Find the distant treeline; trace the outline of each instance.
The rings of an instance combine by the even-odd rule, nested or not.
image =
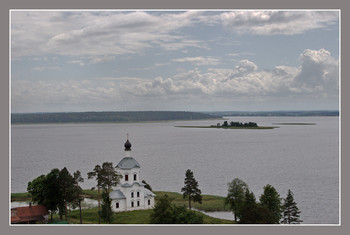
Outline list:
[[[339,116],[339,111],[338,111],[319,110],[321,111],[228,111],[208,112],[204,112],[211,115],[220,116]]]
[[[177,111],[128,111],[126,112],[77,112],[55,113],[31,113],[15,114],[11,114],[11,122],[14,124],[39,123],[70,123],[107,122],[126,122],[157,121],[180,120],[187,120],[210,119],[218,117],[209,114],[193,112]]]
[[[253,122],[246,123],[236,122],[232,122],[228,123],[227,121],[223,121],[225,122],[221,125],[224,127],[230,127],[228,126],[233,127],[258,127],[257,123]],[[219,126],[222,124],[218,123],[217,126]]]

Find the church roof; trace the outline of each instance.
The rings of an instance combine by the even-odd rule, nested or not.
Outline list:
[[[140,168],[140,166],[138,162],[133,158],[131,157],[125,157],[117,164],[117,168],[124,169]]]
[[[126,183],[121,185],[121,187],[133,187],[135,184],[139,186],[144,186],[144,184],[137,182],[133,182],[132,184]]]
[[[126,198],[124,194],[119,190],[113,190],[110,194],[110,198],[113,199],[124,199]]]

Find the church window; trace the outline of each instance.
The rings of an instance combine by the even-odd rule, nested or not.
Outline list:
[[[137,192],[137,197],[140,197],[140,192]]]
[[[137,174],[134,174],[134,181],[138,180],[137,179]]]
[[[125,177],[125,181],[128,181],[128,174],[126,174]]]
[[[131,207],[134,207],[134,202],[132,200],[131,205]]]
[[[119,208],[119,202],[116,203],[116,208]]]
[[[152,204],[151,203],[151,200],[149,198],[148,200],[148,205]]]
[[[134,192],[131,192],[131,198],[134,198]]]
[[[140,204],[140,201],[137,201],[137,205],[139,208]]]

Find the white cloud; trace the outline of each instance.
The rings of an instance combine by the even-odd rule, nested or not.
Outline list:
[[[209,65],[218,65],[220,61],[218,58],[210,57],[185,57],[183,58],[173,59],[172,61],[176,62],[180,62],[184,63],[189,62],[196,66]]]
[[[122,11],[98,12],[83,11],[79,12],[49,11],[13,11],[11,14],[11,44],[13,57],[26,56],[37,56],[45,54],[53,54],[73,56],[103,56],[140,53],[141,50],[157,46],[162,47],[167,50],[176,50],[188,47],[203,47],[202,42],[198,40],[187,38],[178,34],[178,30],[182,28],[191,26],[199,22],[201,18],[197,18],[203,13],[194,11],[176,13],[170,12],[164,12],[160,14],[152,14],[148,12],[137,11],[137,12]]]
[[[176,95],[183,98],[196,96],[197,99],[211,99],[216,96],[223,96],[229,99],[233,97],[240,97],[242,100],[244,97],[279,96],[298,95],[302,94],[317,97],[328,95],[336,97],[338,94],[338,63],[336,59],[330,56],[329,52],[322,49],[317,51],[313,50],[305,50],[301,55],[301,67],[277,66],[271,70],[259,70],[256,64],[248,60],[242,60],[232,69],[209,69],[204,73],[197,69],[181,72],[171,78],[166,78],[158,77],[153,80],[146,80],[133,84],[129,84],[122,89],[131,94],[142,96],[174,97]]]
[[[224,26],[235,33],[242,34],[273,35],[281,34],[284,35],[290,35],[299,34],[312,29],[324,28],[336,23],[339,17],[339,11],[233,11],[229,12],[221,13],[221,20]]]
[[[56,66],[40,66],[42,67],[37,67],[33,68],[33,71],[37,71],[52,70],[61,70],[61,68]]]
[[[154,105],[154,107],[168,102],[186,105],[190,102],[192,106],[199,104],[214,104],[228,105],[235,101],[242,103],[249,102],[260,102],[275,99],[279,100],[294,97],[306,97],[308,101],[313,100],[319,101],[321,98],[330,97],[337,99],[339,90],[338,77],[339,64],[337,59],[332,57],[328,51],[321,49],[319,50],[305,50],[300,54],[300,67],[293,67],[280,65],[271,70],[260,70],[254,62],[247,60],[241,60],[230,69],[209,69],[204,72],[197,68],[189,71],[180,71],[174,76],[165,78],[160,76],[150,79],[134,77],[111,77],[97,78],[93,81],[40,81],[36,82],[20,81],[12,81],[12,100],[13,112],[33,106],[46,105],[53,108],[58,104],[63,107],[88,107],[95,105],[111,110],[129,109],[136,106],[140,109]],[[116,108],[116,104],[121,105]]]
[[[69,61],[69,63],[74,64],[80,64],[78,65],[83,66],[86,64],[81,60],[71,60],[73,61]]]

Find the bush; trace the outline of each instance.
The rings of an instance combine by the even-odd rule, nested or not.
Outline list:
[[[160,198],[159,199],[156,204],[150,217],[151,217],[151,223],[158,224],[199,224],[203,223],[203,216],[199,215],[193,211],[188,210],[184,206],[180,206],[172,205],[170,200],[168,196],[166,195],[165,195]]]

